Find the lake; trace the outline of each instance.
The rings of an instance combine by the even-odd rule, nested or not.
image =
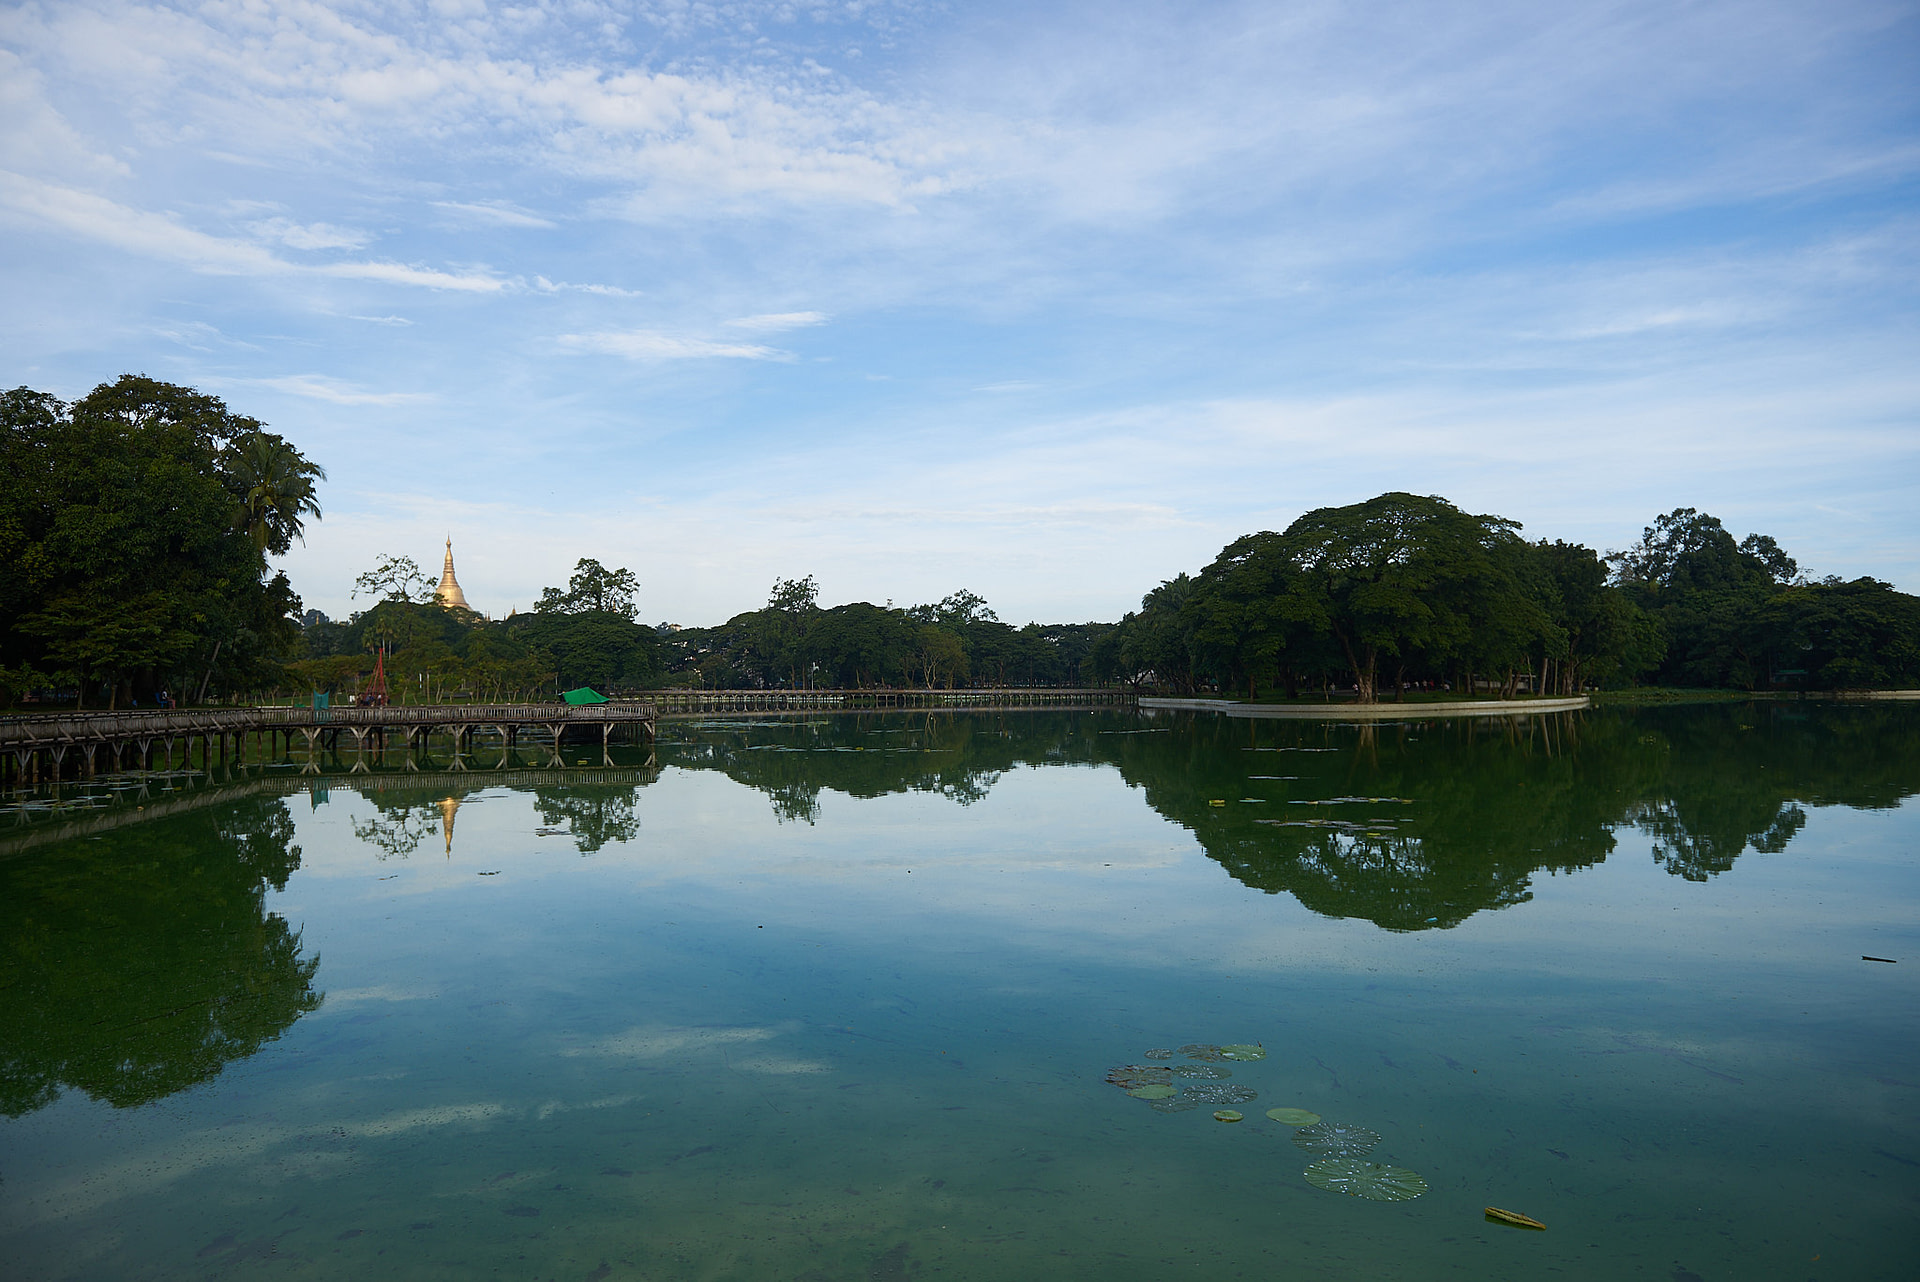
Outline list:
[[[223,782],[171,776],[97,783],[67,829],[46,795],[0,816],[0,1251],[8,1279],[231,1277],[663,1279],[1396,1278],[1907,1279],[1920,1241],[1920,708],[1785,701],[1590,711],[1512,720],[1323,724],[1113,711],[666,722],[657,746],[550,772],[307,777],[265,766]],[[1544,1222],[1544,1233],[1487,1222],[1488,1205]]]

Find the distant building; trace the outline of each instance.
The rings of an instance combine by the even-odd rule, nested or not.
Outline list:
[[[471,611],[472,607],[468,603],[456,578],[450,536],[446,544],[442,577],[433,597],[435,603],[445,608],[457,608]]]

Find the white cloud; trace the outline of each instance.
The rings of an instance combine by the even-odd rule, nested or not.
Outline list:
[[[728,327],[754,332],[778,332],[824,324],[830,319],[826,314],[818,311],[802,311],[800,312],[765,314],[738,318],[724,322]]]
[[[526,211],[504,201],[483,202],[433,201],[433,207],[454,213],[478,223],[509,227],[555,229],[559,225],[550,219]]]
[[[543,293],[560,293],[573,292],[619,298],[635,298],[643,296],[642,292],[611,285],[594,283],[580,284],[551,280],[543,275],[536,275],[533,279],[533,287]]]
[[[0,172],[0,208],[18,219],[50,225],[79,238],[95,241],[138,255],[184,264],[198,271],[223,274],[258,275],[279,274],[291,268],[258,244],[212,236],[183,226],[170,217],[133,209],[97,195],[10,172]]]
[[[325,223],[299,224],[284,218],[272,218],[250,224],[250,229],[264,239],[276,241],[299,250],[358,249],[373,239],[365,232],[337,227]]]
[[[267,276],[303,273],[466,292],[496,292],[507,284],[486,271],[448,272],[420,266],[388,262],[340,262],[311,266],[289,263],[255,243],[210,235],[182,225],[172,216],[135,209],[98,195],[0,170],[0,211],[140,256],[183,264],[198,272],[226,275]]]
[[[463,272],[447,272],[421,266],[389,262],[332,263],[312,270],[331,276],[464,292],[492,293],[508,288],[506,282],[482,269]]]
[[[304,398],[342,405],[363,405],[386,406],[424,403],[435,398],[427,394],[392,392],[382,393],[364,391],[320,375],[304,374],[251,380],[259,385]]]
[[[630,330],[561,335],[558,340],[561,345],[578,351],[619,356],[638,361],[664,361],[723,358],[775,361],[792,360],[791,353],[757,344],[720,342],[651,330]]]

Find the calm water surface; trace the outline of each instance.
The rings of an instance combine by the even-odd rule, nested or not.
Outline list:
[[[1920,708],[1782,704],[1572,714],[1521,722],[1334,726],[1094,713],[681,723],[664,727],[656,764],[567,773],[307,779],[269,768],[230,785],[156,778],[62,829],[41,808],[0,814],[0,1266],[7,1279],[194,1277],[675,1279],[1392,1278],[1909,1279],[1920,1242],[1920,821]],[[1264,1059],[1214,1064],[1257,1095],[1238,1124],[1154,1108],[1104,1081],[1114,1066],[1204,1064],[1145,1052],[1193,1043],[1261,1045]],[[1315,1189],[1277,1105],[1378,1132],[1370,1160],[1418,1171],[1426,1193],[1385,1203]],[[1488,1204],[1545,1221],[1544,1234],[1487,1224]]]

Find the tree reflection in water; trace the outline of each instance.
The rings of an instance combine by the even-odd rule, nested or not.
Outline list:
[[[636,838],[640,827],[635,808],[639,784],[610,784],[588,784],[565,787],[541,787],[535,789],[534,798],[543,823],[549,825],[565,824],[578,850],[583,854],[593,854],[611,843],[623,843]]]
[[[282,889],[301,861],[286,803],[278,798],[250,798],[218,809],[109,833],[51,856],[0,862],[0,1113],[15,1117],[49,1104],[68,1088],[121,1108],[144,1104],[216,1077],[228,1063],[253,1054],[322,1003],[312,984],[319,958],[302,956],[300,935],[265,907],[266,887]]]
[[[1181,713],[1149,723],[1120,713],[1044,713],[916,717],[850,716],[807,721],[679,727],[659,746],[663,762],[715,770],[768,794],[782,819],[813,819],[825,789],[860,797],[929,791],[969,805],[1011,768],[1071,764],[1112,765],[1162,815],[1193,831],[1205,851],[1241,883],[1268,893],[1286,891],[1317,912],[1406,931],[1451,926],[1479,911],[1526,902],[1536,872],[1571,872],[1603,861],[1627,830],[1647,834],[1656,860],[1672,874],[1698,881],[1729,870],[1743,852],[1779,853],[1805,825],[1808,806],[1885,807],[1920,790],[1920,720],[1907,707],[1756,702],[1592,711],[1513,719],[1428,720],[1363,725],[1247,720]],[[1342,797],[1391,799],[1322,804]]]
[[[1247,887],[1289,893],[1314,911],[1402,930],[1448,927],[1480,911],[1526,902],[1535,873],[1577,871],[1607,859],[1624,832],[1643,832],[1664,869],[1694,881],[1728,872],[1743,853],[1785,851],[1818,806],[1892,807],[1920,790],[1920,720],[1910,708],[1785,702],[1596,711],[1507,720],[1434,720],[1360,726],[1179,715],[1150,721],[1122,712],[862,716],[668,727],[657,749],[662,763],[718,771],[769,796],[782,820],[813,822],[825,790],[863,798],[922,791],[970,806],[1012,769],[1072,765],[1110,766],[1160,814],[1192,831],[1204,852]],[[45,1106],[70,1087],[120,1107],[142,1104],[205,1081],[278,1036],[322,1001],[298,934],[266,907],[266,888],[282,889],[301,861],[284,800],[255,796],[65,844],[55,856],[0,860],[0,1112],[14,1116]],[[407,856],[438,832],[449,850],[461,801],[503,781],[441,777],[359,783],[375,812],[354,829],[382,858]],[[536,810],[586,854],[638,836],[637,790],[658,774],[651,764],[628,779],[599,777],[532,783]]]

